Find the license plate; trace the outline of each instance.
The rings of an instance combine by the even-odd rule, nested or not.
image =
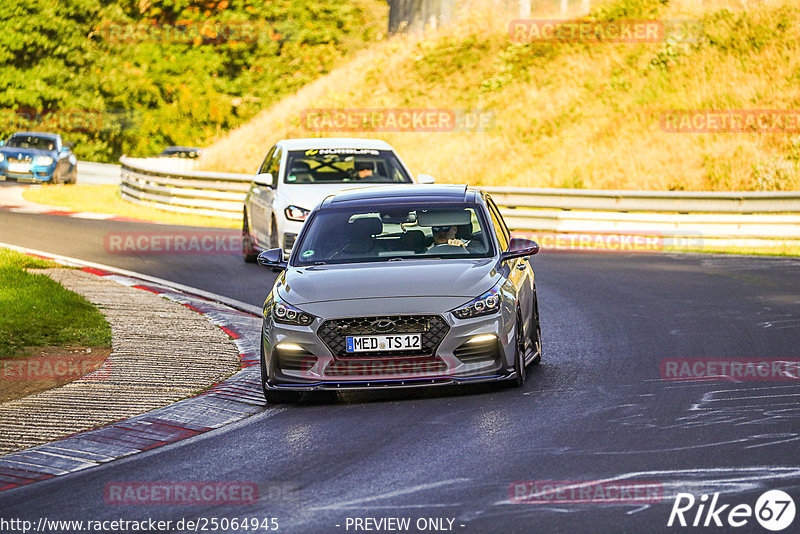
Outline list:
[[[27,163],[8,163],[8,171],[14,173],[26,173],[30,172],[31,164]]]
[[[421,348],[421,334],[401,334],[399,335],[354,336],[346,336],[346,350],[348,353],[361,352],[369,352],[399,350],[417,350]]]

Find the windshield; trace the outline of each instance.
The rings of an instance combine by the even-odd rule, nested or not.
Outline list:
[[[32,136],[12,136],[9,140],[6,146],[10,147],[27,149],[50,150],[54,150],[55,146],[55,140],[51,138]]]
[[[412,183],[412,179],[402,166],[394,153],[389,150],[357,149],[312,149],[308,150],[289,151],[284,182],[291,184],[372,183]]]
[[[476,258],[489,257],[492,253],[492,248],[488,241],[485,222],[474,205],[449,204],[445,206],[393,206],[381,209],[370,207],[318,211],[307,223],[307,230],[296,248],[297,252],[292,265],[307,265],[386,261],[396,261],[406,259],[445,258]]]

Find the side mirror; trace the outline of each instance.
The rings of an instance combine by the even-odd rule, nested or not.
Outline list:
[[[255,184],[260,186],[267,187],[273,187],[272,182],[273,184],[273,178],[271,173],[263,173],[255,176],[254,181]]]
[[[257,263],[262,266],[273,268],[284,269],[287,267],[287,263],[284,259],[283,253],[283,249],[279,248],[274,248],[260,253],[257,258]]]
[[[501,253],[500,261],[505,261],[516,258],[534,255],[538,253],[540,249],[539,244],[532,240],[523,238],[512,238],[510,242],[508,250]]]
[[[417,183],[422,184],[434,184],[436,179],[432,176],[424,174],[419,174],[417,177]]]

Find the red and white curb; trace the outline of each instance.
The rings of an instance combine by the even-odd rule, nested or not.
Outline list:
[[[257,307],[162,280],[87,262],[0,243],[2,247],[10,248],[67,265],[80,267],[86,272],[105,277],[127,286],[154,293],[179,303],[201,314],[224,330],[233,340],[239,351],[242,369],[233,376],[198,395],[123,421],[0,457],[0,492],[49,478],[96,466],[120,458],[186,439],[237,421],[264,410],[266,406],[261,389],[259,365],[261,326],[260,311]]]

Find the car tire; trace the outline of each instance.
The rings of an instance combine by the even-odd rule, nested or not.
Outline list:
[[[277,391],[268,389],[264,385],[264,395],[265,399],[268,404],[298,403],[301,397],[301,393],[293,391]]]
[[[515,329],[514,343],[515,347],[515,359],[514,363],[515,377],[508,380],[508,385],[512,387],[520,387],[524,385],[526,377],[525,352],[525,340],[523,328],[523,323],[521,319],[521,314],[518,308]]]
[[[538,353],[531,362],[532,365],[538,365],[541,363],[543,354],[543,347],[542,343],[540,319],[538,307],[538,298],[534,289],[534,306],[535,332],[531,338],[532,347]]]
[[[270,233],[270,249],[280,248],[279,239],[277,225],[273,216]]]
[[[250,233],[246,211],[245,210],[243,215],[242,236],[242,256],[245,263],[255,263],[258,255],[252,241],[252,237]]]

